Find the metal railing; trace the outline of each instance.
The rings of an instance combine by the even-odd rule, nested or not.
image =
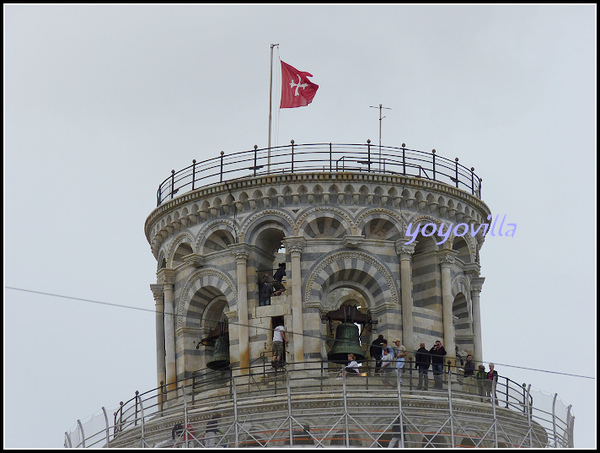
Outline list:
[[[364,144],[335,144],[331,143],[297,144],[292,140],[290,145],[260,149],[256,146],[251,150],[226,154],[222,150],[219,156],[199,162],[193,160],[191,165],[179,171],[172,170],[171,175],[160,184],[157,193],[157,206],[174,197],[209,185],[243,178],[286,173],[325,172],[335,174],[353,172],[411,176],[446,183],[481,198],[482,179],[474,173],[474,167],[468,168],[459,163],[458,157],[453,160],[437,155],[435,149],[430,152],[409,149],[405,147],[375,146],[368,141]]]
[[[119,406],[111,418],[103,407],[104,423],[91,426],[78,420],[76,429],[65,434],[65,447],[148,447],[171,442],[175,445],[210,446],[214,440],[203,434],[207,420],[214,414],[220,412],[220,431],[216,439],[217,445],[282,447],[296,442],[318,446],[388,446],[395,422],[402,419],[408,446],[444,446],[573,447],[573,418],[570,405],[567,409],[557,397],[531,391],[531,386],[521,385],[502,375],[487,388],[454,372],[453,368],[445,367],[442,389],[417,390],[418,372],[409,361],[401,374],[377,375],[371,361],[363,361],[360,376],[337,378],[342,365],[327,362],[290,363],[286,371],[272,371],[266,360],[248,370],[200,371],[172,386],[171,391],[163,386],[135,396]],[[176,423],[181,423],[185,430],[176,436],[170,431]],[[488,429],[473,431],[474,424],[482,425],[486,419],[490,422]],[[419,402],[438,409],[418,412]],[[196,418],[192,423],[188,417],[192,412]],[[199,413],[205,418],[198,422]]]

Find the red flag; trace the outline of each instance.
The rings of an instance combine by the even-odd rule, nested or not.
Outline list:
[[[282,73],[282,88],[280,108],[292,108],[305,106],[311,103],[319,86],[306,78],[313,75],[307,72],[299,71],[285,62],[281,61]]]

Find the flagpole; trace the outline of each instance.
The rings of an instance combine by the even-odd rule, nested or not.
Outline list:
[[[379,171],[381,171],[381,131],[382,119],[386,117],[382,115],[382,109],[390,109],[391,111],[391,108],[383,107],[382,104],[379,104],[379,107],[375,106],[369,106],[372,108],[379,108],[380,113],[379,124]]]
[[[278,44],[270,44],[270,85],[269,108],[269,114],[268,137],[268,158],[267,173],[270,173],[271,165],[271,134],[272,112],[272,87],[273,71],[272,73],[273,67],[273,47],[280,45]]]

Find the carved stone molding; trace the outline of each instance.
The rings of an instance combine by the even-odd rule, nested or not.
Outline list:
[[[228,247],[230,251],[234,256],[236,260],[247,260],[250,255],[250,249],[249,245],[245,244],[233,244],[228,246]]]
[[[438,261],[442,266],[446,265],[450,265],[455,263],[456,256],[458,255],[458,252],[454,250],[450,250],[444,249],[446,250],[441,250],[437,251]]]
[[[162,284],[151,284],[150,287],[154,298],[157,303],[159,302],[162,303],[162,298],[164,293],[164,289]]]
[[[290,253],[302,253],[302,252],[306,245],[306,241],[304,237],[299,236],[297,237],[289,237],[284,239],[283,241],[286,251]]]
[[[476,278],[472,278],[470,283],[471,291],[474,292],[481,292],[483,284],[485,280],[485,277],[478,277]]]
[[[395,242],[396,253],[402,258],[409,258],[414,252],[417,244],[418,243],[414,242],[410,244],[406,244],[406,242],[411,241],[407,238],[402,238]],[[408,256],[402,256],[406,254]]]
[[[183,261],[188,264],[196,268],[200,268],[204,266],[207,259],[203,256],[198,254],[190,254],[183,257]]]
[[[174,285],[175,281],[175,272],[173,269],[163,268],[157,272],[157,280],[164,285]]]
[[[356,248],[364,241],[365,237],[362,235],[346,235],[343,240],[344,241],[344,245],[348,248]]]

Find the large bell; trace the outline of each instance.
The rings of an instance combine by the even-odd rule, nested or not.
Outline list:
[[[222,334],[218,336],[215,342],[215,347],[212,356],[211,360],[207,363],[207,367],[216,370],[220,370],[228,368],[230,364],[229,347],[229,339],[228,334]]]
[[[348,363],[348,354],[354,354],[357,361],[364,360],[366,357],[360,345],[359,338],[359,328],[353,323],[344,322],[339,324],[336,329],[335,343],[328,355],[328,360],[338,363]]]

